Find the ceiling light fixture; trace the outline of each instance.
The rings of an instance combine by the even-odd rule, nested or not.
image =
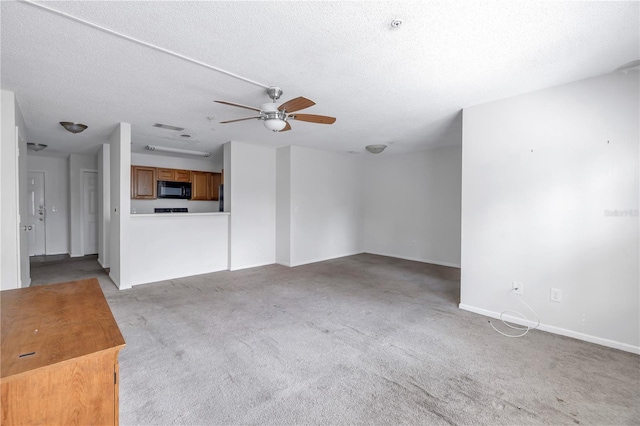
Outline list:
[[[278,132],[285,128],[286,124],[286,121],[278,118],[273,118],[275,119],[265,119],[264,124],[265,127],[270,130],[274,132]]]
[[[151,127],[155,127],[164,129],[178,131],[182,131],[186,129],[182,127],[181,127],[163,124],[159,123],[156,123]]]
[[[274,102],[281,96],[282,90],[276,87],[273,87],[267,91],[269,95],[273,99],[273,103],[266,103],[261,105],[261,117],[264,121],[264,126],[268,129],[274,132],[278,132],[285,128],[287,124],[285,120],[286,115],[281,111],[277,109],[279,105]]]
[[[34,151],[40,151],[46,148],[47,148],[48,145],[28,142],[27,144],[27,148]]]
[[[60,122],[60,126],[61,125],[68,131],[75,134],[79,133],[85,130],[88,126],[83,124],[71,122]]]
[[[175,148],[147,145],[144,149],[151,151],[160,151],[180,154],[191,155],[206,157],[210,157],[211,153],[207,152],[199,151],[188,150]]]
[[[375,145],[370,145],[366,146],[367,151],[374,154],[378,154],[382,152],[386,149],[387,145],[379,144],[373,144]]]

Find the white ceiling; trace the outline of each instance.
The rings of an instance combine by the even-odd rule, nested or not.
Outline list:
[[[268,86],[280,86],[284,92],[280,102],[302,95],[317,102],[303,113],[337,116],[336,124],[326,125],[293,121],[291,132],[271,133],[257,120],[220,125],[219,121],[253,116],[254,112],[212,102],[222,100],[258,107],[269,100],[264,88],[153,49],[25,2],[1,2],[1,89],[14,91],[26,122],[28,142],[48,144],[47,153],[94,153],[120,121],[132,124],[133,152],[141,152],[147,143],[213,152],[230,140],[274,146],[297,145],[329,150],[364,152],[364,145],[379,143],[391,145],[385,152],[410,152],[437,145],[461,143],[461,108],[604,74],[640,57],[640,2],[506,1],[337,2],[275,1],[131,2],[42,2],[46,7]],[[57,123],[61,121],[77,121],[90,126],[83,134],[70,134]],[[152,127],[155,122],[187,128],[182,133]],[[390,26],[393,19],[404,21],[398,29]],[[179,136],[185,132],[193,136],[187,140]]]

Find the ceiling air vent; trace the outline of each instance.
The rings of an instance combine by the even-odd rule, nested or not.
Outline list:
[[[177,131],[181,131],[185,130],[185,128],[168,125],[164,124],[156,123],[152,126],[155,127],[156,127],[164,129]]]

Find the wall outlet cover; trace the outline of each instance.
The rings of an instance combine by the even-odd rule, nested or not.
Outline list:
[[[550,291],[550,300],[554,302],[561,302],[562,300],[562,290],[555,288],[551,288]]]

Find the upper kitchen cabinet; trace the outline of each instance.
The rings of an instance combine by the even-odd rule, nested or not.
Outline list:
[[[210,200],[217,201],[219,198],[219,187],[221,180],[221,173],[193,171],[191,172],[192,194],[192,200]]]
[[[134,199],[156,199],[156,168],[143,166],[131,166],[131,197]]]
[[[191,175],[189,170],[174,169],[162,168],[157,168],[157,180],[166,181],[190,182]]]
[[[209,200],[213,200],[215,201],[219,200],[219,188],[222,181],[222,173],[210,173],[209,178]]]
[[[192,195],[192,200],[209,200],[209,172],[191,171]]]

